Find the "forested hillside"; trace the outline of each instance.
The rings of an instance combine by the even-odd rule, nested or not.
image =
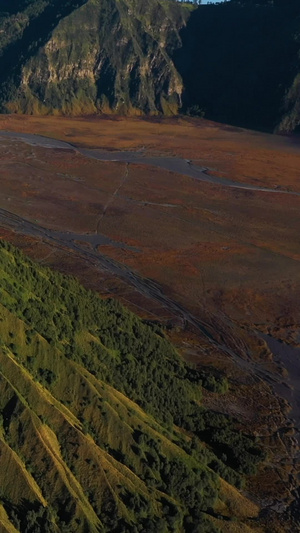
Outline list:
[[[225,377],[204,375],[184,363],[156,325],[146,324],[113,300],[101,300],[94,292],[84,290],[77,281],[36,265],[2,240],[0,247],[0,325],[1,336],[0,357],[0,464],[0,522],[3,531],[40,532],[78,532],[85,531],[130,532],[216,532],[233,517],[243,528],[259,510],[239,492],[264,458],[264,453],[256,440],[238,431],[235,420],[201,407],[201,387],[206,387],[218,394],[226,394],[228,384]]]

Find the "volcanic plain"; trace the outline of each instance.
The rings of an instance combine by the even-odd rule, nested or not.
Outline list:
[[[3,115],[0,119],[0,130],[12,134],[0,136],[1,181],[0,206],[1,237],[8,240],[42,263],[78,277],[87,287],[95,289],[102,295],[115,297],[145,319],[159,322],[185,358],[204,368],[214,367],[228,376],[229,389],[221,401],[207,391],[204,401],[212,408],[235,415],[241,425],[264,441],[269,451],[269,459],[249,483],[249,491],[263,507],[268,509],[276,530],[283,531],[286,510],[291,506],[298,486],[297,436],[300,425],[300,393],[298,351],[300,336],[300,247],[299,240],[300,218],[300,146],[296,137],[281,137],[231,127],[199,119],[161,118],[84,117],[80,118]],[[199,171],[199,180],[179,171],[144,163],[146,158],[179,159],[186,165]],[[113,159],[120,159],[120,152],[139,153],[137,160],[100,160],[109,151]],[[36,142],[25,134],[33,134],[62,141],[68,145]]]

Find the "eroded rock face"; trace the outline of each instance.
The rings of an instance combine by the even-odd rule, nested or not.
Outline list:
[[[299,131],[300,119],[300,74],[296,74],[295,78],[292,85],[289,90],[288,90],[284,99],[284,110],[286,111],[277,129],[279,133],[290,133],[296,130]]]
[[[181,46],[179,31],[188,19],[188,11],[175,2],[128,0],[89,0],[83,3],[72,1],[60,6],[55,2],[44,2],[45,6],[30,13],[25,9],[17,18],[15,33],[8,43],[3,43],[2,64],[7,56],[13,56],[2,81],[7,89],[2,95],[3,107],[14,112],[37,113],[57,112],[71,114],[110,112],[135,114],[148,113],[154,114],[159,113],[170,114],[176,112],[181,104],[182,80],[174,66],[171,55],[175,49]],[[16,14],[11,14],[9,20],[16,20]],[[18,46],[22,51],[22,62],[18,51]],[[31,7],[36,4],[40,7],[40,2],[31,2]],[[7,26],[7,18],[1,23]],[[17,29],[22,23],[24,30]]]
[[[299,86],[299,27],[300,11],[297,3],[231,2],[194,7],[174,0],[13,0],[0,0],[0,112],[39,114],[55,113],[72,115],[106,113],[134,115],[143,114],[173,114],[179,111],[189,114],[248,128],[289,133],[299,129],[300,119]]]

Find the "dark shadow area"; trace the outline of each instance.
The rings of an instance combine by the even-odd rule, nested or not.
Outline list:
[[[113,107],[115,103],[115,93],[114,88],[115,90],[116,71],[111,64],[109,59],[107,56],[104,60],[100,75],[96,82],[97,90],[97,98],[101,98],[106,97],[110,107]]]
[[[30,5],[30,3],[33,3],[32,0],[0,0],[0,13],[1,15],[6,14],[10,15],[15,14],[26,9],[26,7]]]
[[[16,394],[14,394],[10,400],[9,400],[5,406],[2,411],[3,421],[3,427],[6,434],[9,428],[10,422],[15,409],[18,402],[18,398]]]
[[[273,131],[284,112],[283,101],[286,90],[290,87],[296,74],[299,70],[299,61],[298,57],[299,45],[295,36],[299,26],[299,8],[292,3],[277,5],[254,5],[250,2],[239,3],[227,2],[225,4],[200,6],[197,10],[193,11],[187,25],[182,31],[183,47],[174,54],[175,64],[183,79],[185,90],[183,97],[183,112],[198,115],[204,113],[205,118],[249,128],[268,131]]]
[[[19,531],[29,533],[43,532],[44,533],[54,533],[58,530],[54,525],[51,518],[51,514],[48,508],[43,506],[39,501],[30,501],[24,497],[19,505],[15,504],[4,498],[2,501],[3,506],[11,522]]]

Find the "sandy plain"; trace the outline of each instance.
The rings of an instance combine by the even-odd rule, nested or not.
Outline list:
[[[241,425],[262,436],[272,451],[270,461],[252,481],[252,489],[275,511],[288,502],[295,485],[297,467],[294,426],[299,427],[299,421],[288,421],[289,404],[298,393],[284,365],[284,358],[272,353],[260,332],[296,347],[300,340],[300,240],[300,196],[292,193],[300,193],[300,146],[297,138],[279,137],[240,129],[197,119],[152,119],[112,117],[84,118],[50,117],[29,117],[11,115],[0,117],[0,130],[43,135],[70,143],[75,149],[47,148],[7,137],[0,137],[1,189],[0,216],[1,234],[39,261],[79,277],[83,283],[105,296],[115,296],[141,316],[162,322],[184,357],[204,367],[214,366],[229,376],[230,390],[221,402],[212,394],[206,393],[205,403],[235,415]],[[273,190],[277,192],[247,190],[199,181],[185,175],[140,163],[98,161],[84,155],[77,149],[141,151],[148,156],[185,158],[206,170],[209,175]]]

